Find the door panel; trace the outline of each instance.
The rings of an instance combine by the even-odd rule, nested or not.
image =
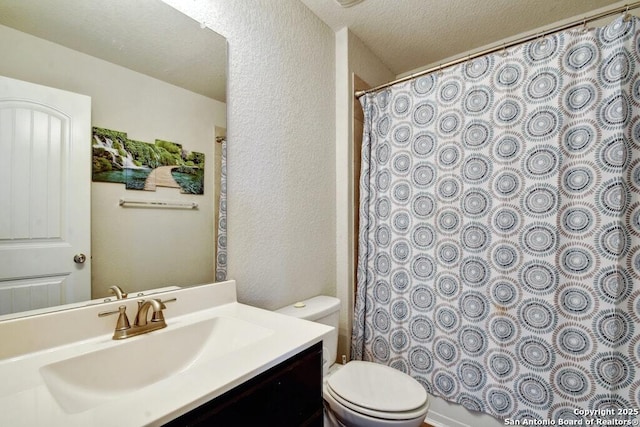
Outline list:
[[[90,299],[91,266],[90,261],[90,208],[91,126],[90,121],[91,101],[89,97],[0,76],[0,314],[40,308]],[[75,263],[73,257],[79,253],[86,254],[87,260],[82,264]]]

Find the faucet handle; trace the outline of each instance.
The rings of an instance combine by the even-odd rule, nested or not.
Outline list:
[[[116,297],[118,299],[126,299],[128,295],[128,294],[121,289],[118,285],[114,285],[109,288],[112,294],[113,293]]]
[[[118,310],[98,313],[98,317],[103,317],[115,314],[119,314],[119,316],[116,325],[115,331],[120,331],[127,330],[131,328],[128,318],[126,314],[126,306],[123,305],[118,308]]]
[[[164,316],[162,311],[155,311],[154,313],[153,311],[151,322],[163,322],[165,321]],[[163,307],[165,306],[163,305],[162,305]]]
[[[177,301],[177,298],[173,298],[171,299],[165,300],[157,299],[157,300],[160,304],[160,306],[161,310],[153,312],[152,318],[151,321],[154,322],[161,322],[165,321],[163,312],[162,310],[166,309],[166,307],[165,303],[173,302]]]

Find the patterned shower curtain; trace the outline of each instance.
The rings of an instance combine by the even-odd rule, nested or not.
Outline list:
[[[216,281],[222,281],[226,280],[227,272],[227,193],[227,167],[226,156],[227,152],[226,137],[221,143],[221,148],[222,152],[221,159],[221,172],[219,203],[219,211],[217,228],[218,228],[216,247]]]
[[[389,365],[412,375],[432,394],[502,419],[583,419],[575,410],[620,408],[623,412],[640,408],[640,29],[637,18],[618,19],[604,28],[559,33],[403,83],[361,99],[365,114],[361,187],[358,277],[352,357]],[[598,412],[596,418],[604,419],[609,412]]]

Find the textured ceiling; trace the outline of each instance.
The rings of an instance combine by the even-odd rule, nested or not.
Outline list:
[[[201,29],[200,24],[159,0],[119,0],[99,1],[77,0],[0,0],[0,24],[10,27],[122,66],[217,100],[225,102],[226,94],[226,40],[209,29]]]
[[[444,59],[526,32],[531,31],[567,18],[583,15],[590,11],[616,3],[625,4],[614,0],[366,0],[349,8],[343,8],[334,0],[300,0],[335,31],[347,26],[394,74],[399,75],[430,64],[436,64]]]

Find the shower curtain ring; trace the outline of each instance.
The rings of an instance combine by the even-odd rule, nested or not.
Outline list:
[[[472,55],[470,54],[467,55],[467,60],[464,65],[465,66],[467,70],[471,70],[473,67],[472,59]]]
[[[584,19],[583,20],[582,27],[582,31],[583,33],[587,33],[588,31],[587,22],[586,18]]]
[[[545,48],[547,43],[546,35],[544,32],[540,32],[542,33],[539,33],[537,44],[542,48]]]
[[[625,11],[624,10],[623,20],[624,22],[628,22],[629,21],[631,17],[629,13],[629,7],[627,4]]]

